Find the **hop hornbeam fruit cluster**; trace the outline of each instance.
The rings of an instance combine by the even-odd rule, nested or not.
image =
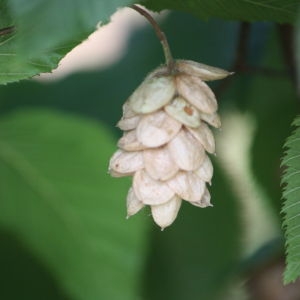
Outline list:
[[[109,168],[110,174],[115,177],[128,176],[133,176],[133,183],[127,195],[127,217],[132,216],[142,209],[145,205],[149,205],[154,220],[162,229],[172,224],[178,213],[183,199],[198,207],[204,207],[211,206],[209,192],[205,183],[211,183],[213,172],[213,167],[207,153],[215,153],[215,142],[214,137],[208,125],[219,128],[221,124],[217,111],[217,102],[213,93],[204,81],[220,79],[232,74],[226,71],[191,61],[178,60],[174,62],[172,73],[167,66],[159,67],[149,74],[139,87],[132,94],[123,106],[123,116],[117,125],[125,133],[118,142],[119,148],[111,158]]]

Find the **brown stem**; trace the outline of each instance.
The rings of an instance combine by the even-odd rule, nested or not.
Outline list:
[[[294,85],[297,86],[297,80],[296,63],[295,50],[294,52],[295,47],[294,42],[294,29],[292,25],[286,24],[281,24],[277,26],[277,27],[281,44],[282,51],[284,60],[289,74]]]
[[[247,52],[247,45],[248,39],[250,32],[250,23],[246,22],[242,22],[240,28],[238,42],[236,52],[236,56],[235,61],[232,69],[236,71],[244,68],[246,64]]]
[[[166,61],[166,63],[168,67],[170,72],[172,73],[174,64],[174,62],[169,45],[166,37],[164,33],[161,29],[158,24],[150,14],[145,10],[139,6],[135,5],[132,5],[131,8],[135,10],[145,17],[149,22],[155,30],[156,34],[162,45]]]
[[[292,68],[293,64],[292,63],[293,59],[290,51],[292,51],[287,47],[285,50],[286,61],[290,67],[288,71],[286,70],[279,70],[271,68],[259,67],[254,67],[247,64],[247,45],[249,37],[250,31],[250,23],[246,22],[242,22],[240,26],[238,41],[236,49],[236,53],[232,68],[230,69],[239,73],[258,74],[271,77],[284,77],[295,72]],[[216,93],[217,97],[226,90],[231,83],[234,77],[228,77],[227,79],[223,80],[217,88]],[[289,34],[289,38],[285,37],[290,41],[291,38]],[[289,46],[291,43],[286,42]]]

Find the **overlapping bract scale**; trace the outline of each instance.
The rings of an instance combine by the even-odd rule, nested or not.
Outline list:
[[[167,185],[162,181],[152,179],[145,170],[141,170],[136,172],[133,178],[133,188],[135,193],[139,200],[141,200],[144,204],[151,205],[157,205],[165,203],[169,201],[176,193]]]
[[[218,105],[215,96],[211,90],[201,79],[197,77],[184,74],[177,77],[176,80],[176,84],[179,95],[180,95],[190,103],[196,107],[200,111],[209,114],[216,112]]]
[[[204,81],[220,79],[232,74],[226,71],[191,61],[176,60],[172,70],[165,66],[161,66],[148,75],[142,84],[136,89],[123,106],[123,115],[117,126],[125,132],[118,142],[119,150],[113,155],[110,161],[109,172],[114,177],[133,176],[133,184],[127,195],[127,217],[132,216],[146,206],[150,206],[153,219],[162,229],[172,224],[176,217],[180,208],[182,199],[198,207],[212,206],[210,202],[211,196],[205,184],[211,184],[213,173],[213,167],[207,153],[215,153],[215,142],[213,134],[208,125],[218,128],[222,125],[216,111],[218,106],[214,94]]]
[[[159,111],[143,116],[140,122],[137,127],[136,132],[138,141],[143,145],[150,148],[153,148],[161,146],[167,143],[174,138],[181,128],[182,124],[176,120],[170,117],[163,111],[159,109]]]
[[[153,179],[158,180],[165,181],[173,177],[179,170],[179,168],[171,156],[167,146],[159,147],[160,148],[148,149],[143,151],[144,166],[146,171]]]
[[[168,146],[170,154],[178,166],[181,170],[190,171],[198,168],[201,164],[205,156],[205,152],[203,146],[188,132],[184,128],[169,142]]]
[[[153,112],[159,109],[168,103],[172,98],[175,92],[175,85],[173,77],[169,76],[163,76],[161,77],[155,77],[147,78],[134,92],[129,99],[129,103],[131,107],[134,112],[144,114]]]

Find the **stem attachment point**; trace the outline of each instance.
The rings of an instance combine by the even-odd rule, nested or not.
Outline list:
[[[156,34],[162,45],[165,58],[167,67],[168,67],[170,73],[173,73],[174,65],[174,60],[172,56],[170,48],[166,37],[164,33],[161,29],[157,22],[154,19],[148,12],[141,7],[136,5],[129,6],[138,12],[146,18],[155,30]]]

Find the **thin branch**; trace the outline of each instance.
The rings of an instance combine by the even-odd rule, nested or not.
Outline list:
[[[250,32],[250,23],[246,22],[242,22],[240,25],[238,39],[236,50],[235,59],[233,63],[233,65],[231,69],[235,72],[239,72],[243,69],[244,69],[246,64],[247,50],[247,45],[248,39]],[[217,86],[216,93],[217,97],[220,97],[220,94],[224,92],[229,86],[234,78],[231,75],[224,80],[222,81],[218,87]]]
[[[288,24],[279,24],[281,25],[277,25],[279,36],[281,42],[281,46],[284,60],[289,74],[294,85],[297,86],[297,80],[296,61],[296,57],[294,49],[295,49],[294,40],[295,35],[293,26]]]
[[[262,75],[270,77],[285,77],[290,75],[292,71],[291,69],[287,70],[279,70],[271,68],[261,67],[257,67],[251,66],[247,64],[247,55],[248,43],[250,32],[250,23],[246,22],[241,22],[240,28],[235,58],[231,70],[237,73],[251,74]],[[217,87],[216,92],[217,97],[220,97],[220,94],[224,92],[228,88],[234,78],[230,76],[221,82],[219,86]]]
[[[166,63],[168,67],[170,72],[172,73],[174,62],[169,45],[166,37],[164,33],[161,29],[158,24],[150,14],[145,10],[139,6],[135,5],[133,5],[130,7],[138,12],[147,19],[154,29],[158,38],[160,41],[162,45],[166,61]]]
[[[247,46],[248,40],[250,33],[250,23],[246,22],[242,22],[240,28],[236,52],[236,56],[235,61],[233,66],[233,70],[239,70],[245,67],[247,55]]]
[[[258,67],[246,66],[240,70],[238,71],[240,72],[252,74],[268,76],[269,77],[287,77],[289,74],[290,73],[286,70],[275,69],[271,68],[263,67]]]

